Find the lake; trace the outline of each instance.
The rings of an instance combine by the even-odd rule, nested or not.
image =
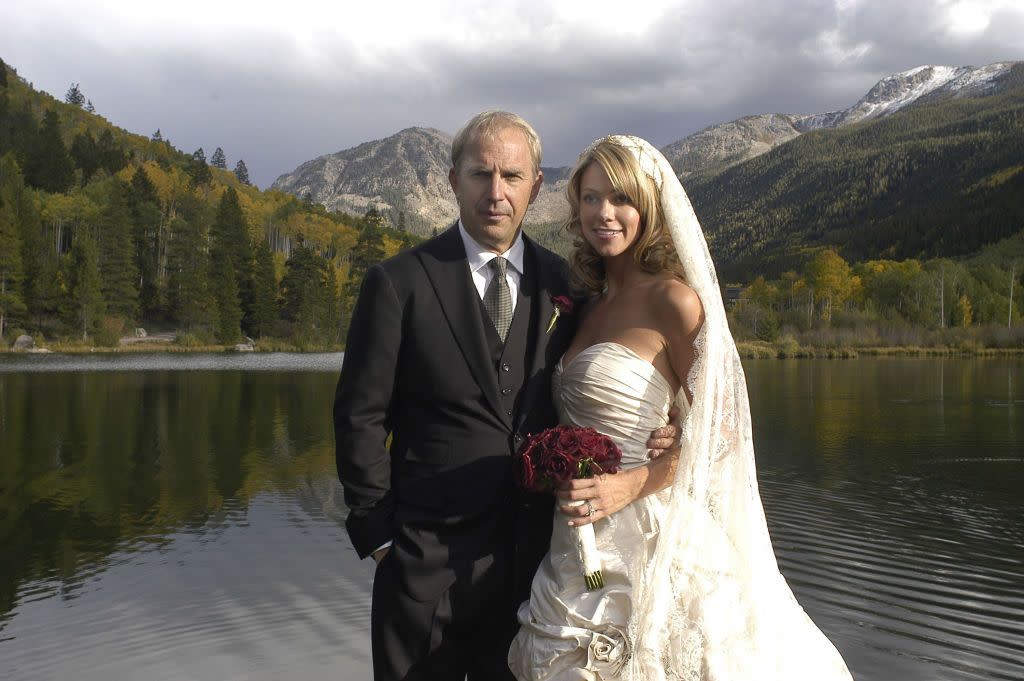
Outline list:
[[[210,679],[369,679],[369,563],[358,560],[343,529],[344,508],[335,472],[330,410],[341,354],[136,355],[31,356],[0,354],[0,678],[13,680]],[[842,651],[857,680],[1024,679],[1024,359],[930,359],[864,358],[849,360],[746,360],[762,497],[780,566],[806,610]]]

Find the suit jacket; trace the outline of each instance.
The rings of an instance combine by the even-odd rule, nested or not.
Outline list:
[[[549,544],[552,518],[552,497],[519,491],[512,482],[511,455],[527,435],[553,425],[557,419],[550,397],[551,372],[573,336],[575,318],[564,314],[549,334],[546,327],[554,311],[552,297],[570,294],[566,261],[525,237],[524,277],[533,277],[531,306],[532,356],[527,357],[525,379],[514,411],[503,407],[496,370],[482,322],[480,299],[472,281],[457,224],[434,238],[369,269],[353,313],[334,409],[337,466],[350,512],[345,525],[361,558],[390,540],[394,541],[388,560],[396,560],[408,594],[419,600],[432,600],[452,584],[468,563],[494,551],[495,542],[507,542],[517,594],[525,599],[533,573]]]

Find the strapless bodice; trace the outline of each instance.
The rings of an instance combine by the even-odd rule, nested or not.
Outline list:
[[[557,508],[550,549],[533,580],[530,602],[524,603],[519,612],[520,630],[509,653],[510,668],[520,681],[591,681],[616,679],[628,652],[626,629],[636,581],[653,554],[660,532],[661,521],[670,493],[666,490],[643,497],[593,524],[605,585],[594,592],[586,589],[576,547],[577,537]],[[620,343],[604,342],[589,346],[563,365],[559,363],[552,379],[554,396],[561,423],[591,427],[611,437],[622,451],[624,469],[649,463],[646,445],[652,431],[665,424],[673,396],[672,387],[651,363]]]
[[[623,467],[628,468],[648,462],[646,444],[652,431],[665,424],[674,395],[668,382],[652,364],[624,345],[614,342],[601,342],[584,348],[567,363],[559,362],[552,381],[554,400],[561,423],[592,427],[613,439],[623,452]]]

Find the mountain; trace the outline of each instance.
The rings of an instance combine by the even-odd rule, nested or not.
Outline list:
[[[891,141],[889,128],[874,128],[862,138],[841,133],[875,125],[919,108],[949,104],[942,125],[956,127],[956,116],[973,116],[971,105],[957,108],[956,103],[986,102],[1014,87],[1021,67],[1018,62],[1004,62],[981,67],[922,66],[881,79],[857,102],[843,110],[817,114],[757,114],[714,126],[663,147],[663,151],[690,191],[700,196],[712,219],[704,222],[711,233],[717,230],[736,242],[724,242],[723,255],[735,261],[756,253],[761,258],[768,243],[778,245],[778,238],[740,237],[744,230],[732,222],[744,212],[730,200],[746,196],[752,205],[763,205],[768,198],[750,194],[749,187],[765,187],[765,183],[784,181],[791,191],[774,190],[790,201],[816,200],[834,206],[837,200],[830,192],[844,192],[844,186],[835,183],[815,194],[806,185],[806,178],[795,175],[762,177],[759,172],[779,172],[778,156],[769,164],[755,163],[769,153],[781,152],[807,137],[816,140],[793,150],[792,167],[802,172],[814,164],[841,163],[845,180],[856,187],[865,173],[889,178],[893,171],[871,154],[885,154],[887,150],[874,148],[874,134]],[[451,136],[433,129],[409,128],[385,139],[367,143],[308,162],[276,181],[273,187],[331,207],[361,214],[373,204],[384,211],[395,225],[402,211],[411,230],[424,235],[452,220],[458,211],[447,180]],[[564,192],[569,168],[546,168],[542,191],[526,217],[526,229],[542,243],[564,253],[569,247],[569,240],[558,228],[566,214]],[[937,171],[956,173],[955,157],[967,150],[943,143],[941,129],[930,130],[922,118],[911,116],[898,119],[915,130],[906,134],[918,144],[942,147],[943,165],[936,165],[925,155],[909,152],[920,181]],[[886,210],[895,215],[903,209],[898,199],[872,209]],[[851,216],[842,210],[821,231],[830,232],[838,222]],[[874,198],[876,189],[857,191],[857,202]],[[917,252],[910,246],[896,248],[889,243],[887,252]],[[793,204],[788,211],[809,215],[807,208]],[[761,225],[763,216],[750,215],[748,225]],[[795,236],[815,225],[794,225]],[[977,163],[992,150],[975,150]],[[800,155],[807,153],[818,159],[813,163]],[[874,230],[886,229],[875,217]],[[985,137],[983,131],[973,138],[972,144]],[[831,158],[833,147],[842,158]],[[863,253],[875,252],[866,244]],[[741,176],[745,185],[735,186]]]
[[[438,227],[454,220],[457,215],[457,206],[449,184],[448,176],[452,136],[432,128],[410,127],[384,139],[369,142],[306,162],[290,173],[282,175],[273,183],[272,188],[312,200],[331,209],[360,215],[374,206],[397,223],[399,212],[404,213],[406,224],[411,231],[425,235]],[[546,177],[541,193],[530,211],[528,218],[532,223],[557,221],[563,209],[565,180],[568,172],[566,168],[542,168]]]
[[[980,67],[921,66],[881,79],[857,103],[844,110],[812,115],[778,114],[764,114],[746,117],[709,127],[693,135],[668,145],[662,150],[681,179],[718,172],[767,152],[807,132],[838,128],[860,122],[886,117],[914,104],[949,98],[986,96],[999,92],[1015,62],[1002,62]]]
[[[707,128],[695,134],[665,146],[662,151],[681,179],[685,180],[694,174],[720,171],[766,152],[800,135],[803,131],[797,127],[800,117],[783,114],[762,114],[742,118]]]
[[[858,123],[808,132],[764,154],[716,173],[693,177],[687,188],[721,268],[733,280],[750,280],[755,273],[772,274],[799,267],[810,248],[832,246],[851,262],[878,257],[895,259],[966,255],[1022,231],[1024,218],[1024,63],[1019,63],[986,82],[973,73],[945,74],[942,84],[912,98],[913,107],[902,103],[922,83],[879,84],[880,97],[866,97],[854,108],[860,116]]]
[[[363,143],[356,147],[320,157],[302,164],[292,172],[280,176],[271,187],[301,197],[306,197],[330,209],[360,215],[373,206],[397,219],[398,211],[404,211],[407,225],[415,231],[423,231],[454,218],[456,211],[448,179],[451,136],[436,129],[412,127],[384,139]]]

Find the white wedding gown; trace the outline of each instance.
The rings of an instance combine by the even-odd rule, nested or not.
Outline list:
[[[640,499],[593,525],[600,554],[605,587],[587,592],[573,534],[566,517],[557,510],[550,548],[533,581],[530,600],[522,605],[519,612],[521,627],[509,651],[509,666],[520,681],[589,681],[617,679],[628,654],[626,631],[636,581],[648,562],[658,540],[660,523],[670,490]],[[674,395],[671,386],[652,364],[621,344],[606,341],[584,349],[566,365],[556,367],[552,388],[561,423],[592,427],[613,439],[623,452],[622,465],[625,470],[648,462],[646,443],[652,431],[665,424]]]
[[[520,607],[518,615],[521,627],[510,648],[508,665],[519,681],[611,681],[625,678],[628,659],[636,652],[627,632],[639,585],[668,519],[671,488],[638,500],[593,525],[602,563],[605,588],[587,592],[572,530],[557,508],[550,549],[533,580],[530,599]],[[701,581],[690,581],[691,612],[703,613],[699,629],[679,620],[664,632],[665,648],[657,678],[723,681],[850,681],[850,675],[835,648],[806,615],[777,571],[767,570],[765,580],[757,582],[756,603],[744,601],[727,558],[737,550],[710,514],[692,514],[705,543],[700,548],[718,566]],[[564,366],[560,363],[551,382],[561,423],[592,427],[612,438],[622,450],[624,469],[647,463],[646,443],[651,431],[665,424],[674,393],[665,378],[648,362],[620,343],[604,342],[586,348]],[[655,598],[672,600],[673,593],[658,592]],[[761,620],[747,620],[751,613],[760,613]],[[752,626],[751,621],[764,621],[765,627]]]

